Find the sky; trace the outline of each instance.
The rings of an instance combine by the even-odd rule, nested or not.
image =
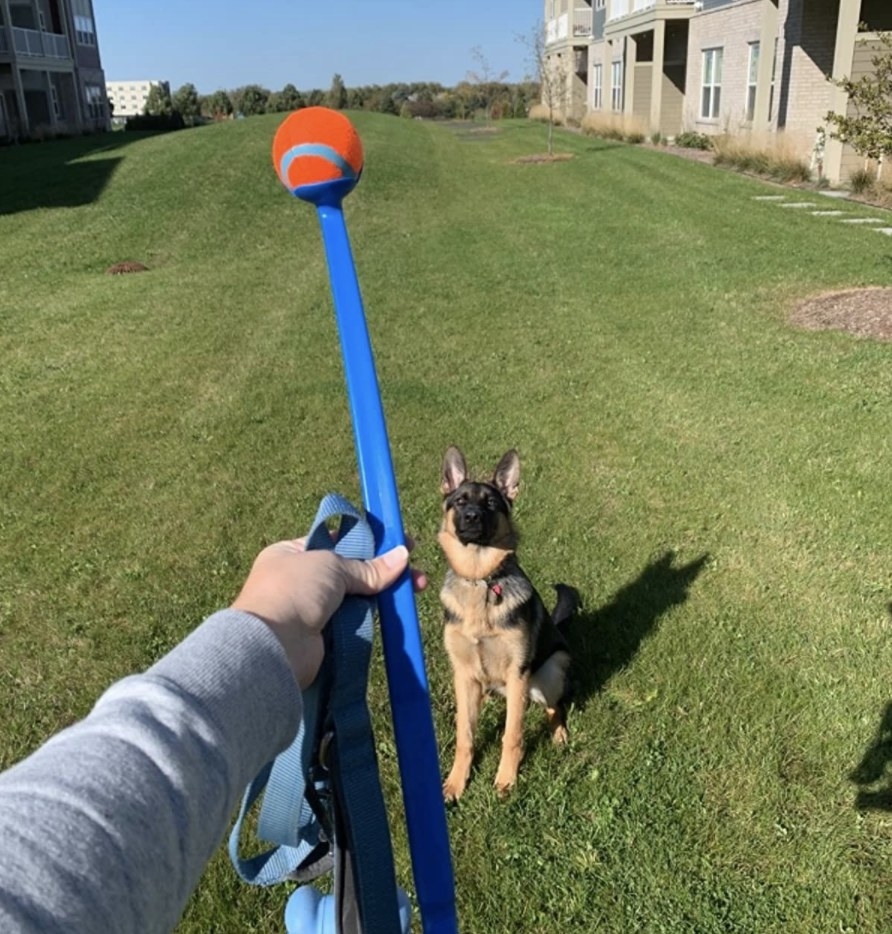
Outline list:
[[[479,68],[471,50],[479,46],[493,74],[508,71],[508,81],[519,81],[532,72],[528,52],[517,36],[529,37],[544,13],[544,0],[241,0],[93,0],[100,52],[106,80],[168,80],[172,91],[189,81],[203,94],[253,83],[275,91],[292,82],[299,90],[327,89],[337,72],[348,86],[431,80],[451,87]]]

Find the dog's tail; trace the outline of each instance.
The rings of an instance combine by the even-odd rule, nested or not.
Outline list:
[[[579,592],[574,588],[568,585],[560,583],[553,586],[557,594],[557,602],[551,616],[552,621],[562,636],[566,639],[569,622],[581,607],[582,603]]]

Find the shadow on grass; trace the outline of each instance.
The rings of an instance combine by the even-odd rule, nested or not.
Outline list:
[[[686,602],[691,587],[708,562],[710,556],[706,554],[687,564],[675,566],[675,553],[670,551],[647,564],[634,580],[619,590],[608,604],[590,612],[583,611],[571,624],[570,641],[574,662],[575,703],[583,710],[588,699],[601,690],[611,677],[630,663],[638,651],[641,644],[655,629],[660,619],[669,609]]]
[[[855,807],[859,810],[877,810],[892,811],[892,776],[887,772],[892,759],[892,702],[888,702],[886,706],[872,742],[865,752],[860,762],[850,775],[850,780],[859,787],[855,800]],[[892,603],[888,609],[892,615]]]
[[[691,587],[709,560],[709,555],[705,554],[686,565],[674,566],[675,553],[669,551],[645,566],[636,579],[619,590],[608,604],[590,612],[584,610],[570,622],[569,641],[573,664],[572,671],[573,685],[571,702],[580,710],[584,710],[588,699],[602,689],[613,674],[630,663],[645,638],[654,631],[660,618],[668,609],[686,602]],[[495,709],[491,709],[492,699],[486,695],[475,742],[475,760],[471,781],[476,781],[481,753],[500,744],[504,727],[505,703],[499,698]],[[550,741],[548,731],[537,723],[536,731],[527,737],[526,756]],[[549,609],[553,606],[554,593],[543,589],[542,594]],[[444,765],[448,765],[448,756],[444,756]]]
[[[147,135],[117,132],[73,139],[25,144],[0,150],[0,216],[41,208],[74,207],[93,203],[101,194],[123,158],[117,155],[101,158],[85,158],[107,152],[112,153]]]
[[[589,153],[603,153],[611,150],[618,149],[629,148],[628,145],[620,142],[607,142],[600,145],[595,145],[589,146],[584,149],[584,152]]]

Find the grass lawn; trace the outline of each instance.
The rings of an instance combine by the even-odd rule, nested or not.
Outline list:
[[[521,451],[523,486],[517,510],[524,566],[545,593],[553,580],[573,583],[586,602],[573,637],[579,680],[568,750],[550,747],[538,708],[527,716],[527,754],[516,793],[503,803],[493,793],[503,703],[490,701],[482,717],[477,768],[462,803],[449,812],[462,929],[467,932],[887,932],[892,924],[892,494],[892,345],[790,329],[785,319],[792,301],[823,289],[890,283],[892,241],[870,230],[752,200],[772,190],[760,182],[644,149],[561,134],[557,145],[576,157],[555,165],[515,165],[513,159],[544,149],[545,129],[521,123],[475,137],[429,123],[358,114],[367,155],[365,176],[345,206],[376,354],[407,527],[435,584],[419,600],[444,771],[452,755],[452,697],[436,592],[444,567],[436,546],[440,459],[448,443],[458,443],[481,471],[513,445]],[[82,714],[109,681],[149,664],[234,593],[261,545],[305,530],[324,491],[358,496],[352,441],[321,244],[313,210],[288,198],[273,174],[268,150],[278,119],[261,117],[164,136],[113,136],[0,150],[0,765],[8,765]],[[188,932],[279,932],[285,893],[243,887],[222,852],[213,862],[181,925]],[[380,657],[372,697],[401,881],[411,887]],[[122,259],[143,261],[151,272],[111,278],[103,270]]]

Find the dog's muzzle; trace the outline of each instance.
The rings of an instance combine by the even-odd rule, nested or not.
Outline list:
[[[470,507],[457,514],[455,520],[456,533],[463,543],[479,543],[485,536],[485,523],[482,511],[474,507]]]

